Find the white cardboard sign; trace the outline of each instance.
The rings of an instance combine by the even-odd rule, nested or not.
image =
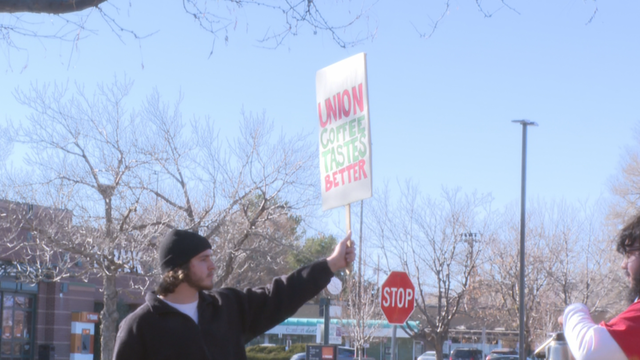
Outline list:
[[[322,202],[322,209],[325,210],[349,204],[372,196],[371,148],[366,61],[366,53],[360,53],[318,71],[316,77],[317,110],[319,122],[319,150]]]

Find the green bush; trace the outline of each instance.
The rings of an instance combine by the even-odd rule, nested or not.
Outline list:
[[[276,346],[268,346],[257,345],[246,348],[247,355],[248,354],[250,353],[255,354],[271,354],[284,353],[285,351],[285,346],[280,345]]]
[[[285,346],[263,346],[259,345],[248,347],[246,348],[247,356],[247,360],[289,360],[294,354],[304,352],[306,351],[306,344],[294,344],[288,349],[290,350],[285,350]]]
[[[292,344],[292,345],[289,350],[289,351],[291,354],[292,355],[297,353],[306,352],[306,345],[308,344],[297,343],[299,344]]]
[[[290,354],[282,353],[276,355],[274,354],[271,355],[255,353],[249,354],[248,352],[247,356],[247,360],[290,360],[291,356],[294,354]]]

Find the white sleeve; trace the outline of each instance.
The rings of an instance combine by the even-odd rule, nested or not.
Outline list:
[[[584,304],[572,304],[565,309],[563,320],[563,331],[571,352],[576,360],[595,360],[599,359],[616,360],[629,360],[616,342],[605,328],[594,323],[590,315],[589,309]]]

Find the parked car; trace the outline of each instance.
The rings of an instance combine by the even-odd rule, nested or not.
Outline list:
[[[338,351],[337,358],[339,360],[351,360],[355,358],[355,349],[346,347],[338,347]],[[306,360],[306,353],[297,353],[292,356],[289,360]],[[362,360],[376,360],[376,359],[369,357],[363,357]]]
[[[434,351],[427,351],[418,357],[417,360],[436,360],[436,352]],[[447,353],[443,353],[442,359],[444,360],[448,360],[449,358],[449,354]]]
[[[340,360],[351,360],[355,358],[356,358],[356,352],[354,348],[339,346],[338,349],[337,359]],[[368,357],[362,357],[363,360],[375,360],[374,358]]]
[[[338,351],[337,355],[337,359],[339,360],[348,359],[353,359],[355,356],[355,349],[346,347],[339,346],[337,350]]]
[[[515,358],[518,358],[518,354],[517,350],[508,348],[499,348],[497,349],[493,349],[490,354],[486,357],[486,360],[511,360]]]
[[[418,360],[436,360],[436,352],[434,351],[427,351],[419,356],[417,359]]]
[[[495,354],[493,355],[489,355],[491,356],[490,359],[493,360],[518,360],[520,356],[516,355],[509,355]],[[489,358],[489,357],[490,356],[486,357]]]
[[[482,350],[475,348],[455,348],[451,353],[450,360],[483,360],[483,354]]]

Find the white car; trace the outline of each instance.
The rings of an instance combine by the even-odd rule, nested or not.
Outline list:
[[[418,357],[417,360],[436,360],[436,352],[434,351],[427,351]]]
[[[436,352],[434,351],[427,351],[418,357],[417,360],[436,360]],[[448,360],[449,358],[449,354],[445,353],[443,353],[443,360]]]
[[[290,359],[291,360],[306,360],[306,353],[302,352],[304,353],[298,353],[293,355]]]

